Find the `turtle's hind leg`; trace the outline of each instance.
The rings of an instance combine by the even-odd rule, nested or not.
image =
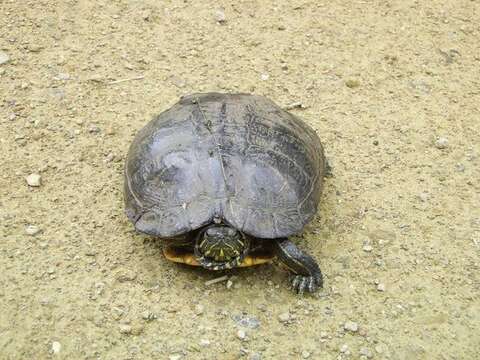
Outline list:
[[[286,238],[276,240],[275,245],[276,254],[280,262],[286,266],[293,274],[292,282],[293,290],[302,295],[305,291],[313,293],[319,288],[323,288],[323,277],[319,267],[314,258],[302,251],[292,242]]]

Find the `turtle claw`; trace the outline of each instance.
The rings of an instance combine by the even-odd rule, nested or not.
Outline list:
[[[321,283],[317,283],[317,281],[314,276],[294,275],[291,281],[293,290],[298,294],[301,295],[305,292],[313,293],[317,290],[320,285],[321,288]]]

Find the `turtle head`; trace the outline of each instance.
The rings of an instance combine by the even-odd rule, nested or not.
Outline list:
[[[204,268],[215,270],[221,270],[236,267],[245,257],[249,249],[249,243],[248,238],[244,236],[241,232],[231,227],[219,224],[214,224],[202,231],[197,239],[195,246],[195,255]]]

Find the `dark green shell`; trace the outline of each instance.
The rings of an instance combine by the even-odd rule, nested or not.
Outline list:
[[[320,197],[325,169],[325,161],[322,146],[316,132],[302,121],[264,97],[245,94],[206,93],[183,97],[178,103],[152,120],[138,133],[130,147],[125,167],[125,193],[126,213],[139,231],[158,236],[169,237],[186,233],[219,220],[249,235],[262,238],[277,238],[299,233],[316,212]]]

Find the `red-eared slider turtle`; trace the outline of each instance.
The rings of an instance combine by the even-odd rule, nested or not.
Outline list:
[[[315,214],[319,203],[326,166],[322,145],[314,130],[292,114],[285,111],[266,98],[247,94],[206,93],[187,96],[148,123],[136,136],[129,150],[125,171],[125,193],[126,213],[138,231],[166,239],[164,254],[168,259],[214,270],[253,265],[269,261],[275,257],[293,273],[292,284],[296,292],[313,291],[322,286],[322,274],[315,260],[295,246],[287,237],[300,233]]]

